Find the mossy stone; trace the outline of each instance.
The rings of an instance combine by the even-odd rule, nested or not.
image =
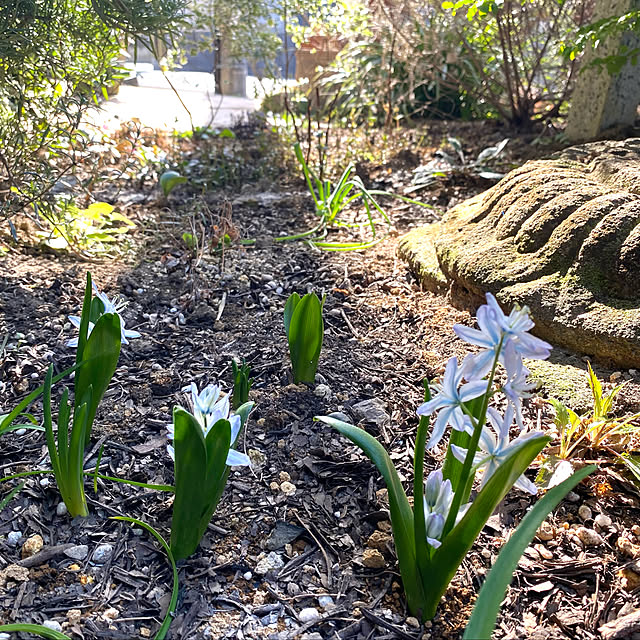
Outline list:
[[[437,223],[411,232],[400,240],[399,251],[428,288],[448,292],[453,302],[467,307],[478,305],[488,290],[507,308],[516,303],[529,306],[536,323],[536,333],[555,344],[606,362],[631,367],[640,367],[640,139],[585,144],[568,149],[547,160],[531,161],[510,173],[491,189],[454,207]]]

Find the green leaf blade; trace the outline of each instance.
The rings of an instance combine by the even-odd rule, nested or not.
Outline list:
[[[525,549],[530,543],[539,527],[548,515],[558,504],[570,490],[597,468],[594,464],[575,473],[569,478],[547,492],[527,514],[500,553],[498,558],[488,575],[482,587],[462,640],[490,640],[505,592],[512,579],[514,570]]]

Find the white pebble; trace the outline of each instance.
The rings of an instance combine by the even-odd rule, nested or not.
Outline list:
[[[251,571],[248,571],[243,574],[243,578],[248,581],[252,579],[253,575]]]
[[[22,532],[18,531],[11,531],[7,536],[7,542],[10,546],[15,547],[19,542],[22,538],[23,536]]]
[[[68,557],[75,560],[81,561],[85,559],[88,555],[89,550],[87,545],[76,545],[64,551],[64,554]]]
[[[61,624],[54,620],[46,620],[43,622],[43,626],[54,631],[61,632],[62,632],[62,629]]]
[[[595,524],[602,529],[606,529],[612,525],[612,519],[608,516],[604,514],[598,514],[595,518]]]
[[[302,609],[298,615],[299,621],[304,624],[320,619],[320,614],[316,608],[312,607],[308,607],[303,609]]]
[[[40,486],[44,488],[48,487],[50,484],[50,480],[47,478],[42,478],[39,482]]]
[[[25,434],[27,430],[25,429],[19,429],[15,431],[14,434],[20,436]]]
[[[64,502],[60,502],[56,507],[56,514],[59,516],[63,516],[67,514],[68,510]]]
[[[584,504],[580,506],[578,510],[578,514],[579,518],[583,521],[590,519],[592,516],[592,512],[590,508],[586,505]]]
[[[318,597],[318,603],[323,609],[329,608],[334,606],[334,601],[332,597],[327,595],[323,595]]]
[[[113,554],[113,546],[105,543],[106,544],[100,544],[95,550],[92,556],[92,561],[97,564],[104,564],[110,559]]]

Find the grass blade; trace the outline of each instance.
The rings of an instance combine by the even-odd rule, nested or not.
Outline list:
[[[15,633],[23,632],[24,633],[31,633],[50,640],[71,640],[69,637],[59,632],[40,625],[34,624],[20,623],[18,624],[0,625],[0,632]]]
[[[2,511],[13,498],[25,487],[26,481],[23,481],[18,485],[11,490],[0,502],[0,511]]]

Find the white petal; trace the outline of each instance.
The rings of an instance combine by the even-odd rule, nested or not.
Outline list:
[[[250,466],[251,462],[248,456],[243,453],[237,451],[233,449],[230,449],[225,463],[229,466]]]
[[[514,486],[519,489],[533,495],[536,495],[538,491],[536,485],[523,475],[515,482]]]

